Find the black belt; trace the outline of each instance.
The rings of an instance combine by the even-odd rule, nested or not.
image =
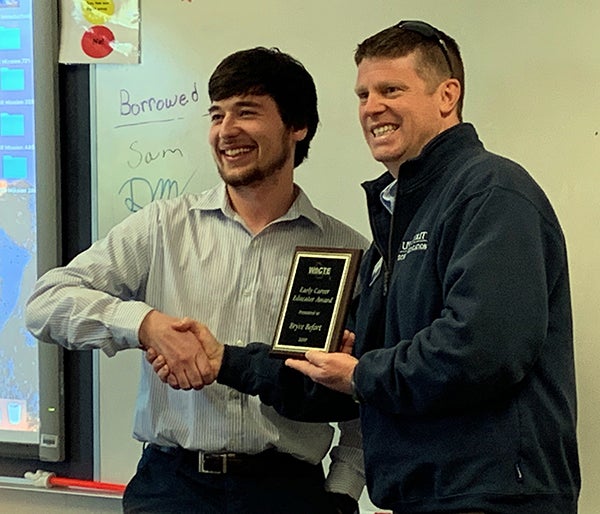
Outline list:
[[[181,458],[181,462],[194,467],[198,472],[212,474],[263,475],[274,475],[297,477],[308,476],[322,470],[321,465],[314,465],[273,449],[266,450],[256,454],[251,454],[228,452],[217,453],[188,450],[180,447],[167,447],[149,443],[149,448]]]

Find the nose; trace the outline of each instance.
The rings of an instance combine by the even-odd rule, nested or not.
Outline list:
[[[362,116],[371,116],[379,114],[385,110],[385,105],[382,101],[381,96],[375,93],[371,93],[361,102],[360,109]]]
[[[235,116],[227,112],[219,125],[219,134],[221,138],[229,138],[234,137],[239,134],[239,128],[237,124],[237,120]]]

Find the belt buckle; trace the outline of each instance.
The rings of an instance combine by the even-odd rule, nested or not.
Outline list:
[[[199,472],[203,473],[212,474],[223,474],[227,473],[227,467],[228,453],[212,453],[210,454],[202,452],[199,452]],[[221,469],[207,469],[206,464],[208,458],[215,459],[220,459]]]

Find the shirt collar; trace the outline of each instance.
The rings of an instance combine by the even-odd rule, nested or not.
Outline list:
[[[394,207],[395,203],[397,186],[397,181],[396,179],[387,186],[381,191],[380,195],[380,199],[385,208],[392,214],[393,214]]]
[[[220,211],[228,218],[235,219],[237,215],[231,207],[224,182],[196,196],[196,200],[192,205],[191,209],[196,209],[204,211]],[[295,220],[304,217],[322,230],[323,226],[318,210],[312,204],[310,200],[299,185],[293,184],[297,193],[295,200],[286,213],[272,223]]]

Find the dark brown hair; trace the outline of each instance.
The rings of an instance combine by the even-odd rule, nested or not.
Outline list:
[[[356,65],[360,64],[364,58],[395,58],[404,57],[417,51],[418,66],[416,71],[423,79],[435,87],[443,80],[450,76],[458,80],[461,86],[461,93],[457,106],[458,119],[462,119],[462,110],[465,90],[464,81],[464,68],[458,45],[455,40],[436,28],[424,22],[401,22],[371,36],[358,45],[354,55]],[[432,35],[424,35],[421,31],[410,28],[412,23],[419,24],[430,29]],[[446,51],[449,61],[446,60]]]
[[[256,47],[251,49],[236,52],[223,59],[214,71],[209,80],[208,89],[210,100],[217,101],[236,96],[249,94],[270,96],[275,102],[284,125],[295,130],[307,129],[307,136],[296,144],[294,159],[294,167],[298,166],[307,157],[310,143],[315,134],[319,121],[316,88],[312,77],[299,61],[287,54],[275,48]]]

